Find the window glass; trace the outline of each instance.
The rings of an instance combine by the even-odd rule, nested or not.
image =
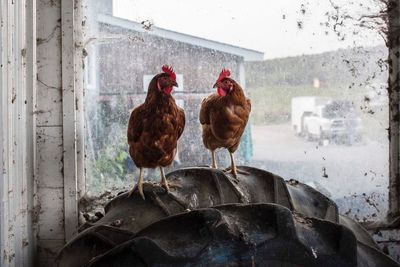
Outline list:
[[[380,1],[355,1],[323,0],[301,1],[293,0],[271,1],[202,1],[88,0],[85,70],[86,171],[88,194],[98,195],[106,191],[132,186],[139,172],[128,155],[126,132],[130,112],[145,100],[148,83],[154,75],[160,72],[163,64],[172,65],[176,71],[179,87],[174,89],[173,95],[179,106],[184,108],[186,116],[186,128],[179,142],[177,156],[168,171],[181,167],[211,164],[211,156],[202,144],[198,115],[202,99],[215,91],[212,87],[222,68],[230,69],[233,77],[245,90],[252,102],[251,117],[236,155],[238,163],[258,167],[275,173],[287,179],[296,179],[316,188],[337,202],[342,212],[362,221],[370,221],[382,216],[387,211],[388,179],[388,98],[386,89],[387,73],[386,61],[387,49],[377,26],[379,22],[369,18],[381,10]],[[220,167],[229,167],[229,153],[221,149],[217,154]],[[158,170],[146,170],[146,179],[159,179]]]

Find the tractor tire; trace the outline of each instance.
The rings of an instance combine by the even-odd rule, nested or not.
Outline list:
[[[147,182],[144,186],[145,201],[141,198],[137,191],[128,198],[125,192],[109,202],[105,207],[105,216],[95,223],[89,225],[63,248],[58,257],[58,266],[162,266],[310,266],[400,266],[381,252],[369,234],[355,221],[339,214],[335,203],[314,189],[295,180],[285,181],[280,177],[269,172],[250,167],[240,166],[240,170],[247,171],[247,175],[239,174],[238,180],[221,170],[197,167],[177,170],[168,174],[167,179],[172,186],[169,193],[161,187]]]

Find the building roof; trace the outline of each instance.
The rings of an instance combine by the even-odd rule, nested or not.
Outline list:
[[[98,21],[102,23],[108,24],[132,30],[139,32],[144,32],[160,37],[177,41],[194,45],[211,49],[235,55],[243,57],[245,61],[259,61],[264,59],[264,53],[260,51],[250,49],[236,46],[203,38],[181,33],[157,27],[153,26],[150,30],[145,30],[142,24],[137,22],[132,21],[105,14],[98,14]]]

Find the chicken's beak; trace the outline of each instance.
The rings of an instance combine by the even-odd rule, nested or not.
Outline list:
[[[219,82],[216,82],[213,86],[213,88],[215,88],[219,87]]]
[[[176,81],[172,81],[172,86],[178,87],[178,85]]]

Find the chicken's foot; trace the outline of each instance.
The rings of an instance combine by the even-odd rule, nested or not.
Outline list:
[[[175,188],[182,188],[182,186],[181,185],[170,181],[169,183],[167,180],[164,171],[163,167],[158,167],[160,168],[161,176],[161,185],[168,193],[170,188],[170,187]]]
[[[166,179],[166,178],[163,167],[158,167],[160,168],[161,176],[162,180],[161,178],[161,186],[168,192],[169,192],[169,188],[168,183]]]
[[[238,173],[246,175],[249,175],[249,173],[245,171],[241,170],[237,168],[235,163],[234,154],[230,152],[231,163],[231,167],[226,169],[227,170],[223,170],[226,172],[230,170],[230,172],[233,176],[236,180],[237,179],[237,175]]]
[[[129,192],[128,197],[130,197],[137,188],[139,192],[139,193],[143,199],[144,201],[145,199],[145,197],[143,191],[143,169],[141,166],[140,171],[138,181],[137,183],[131,191]]]

